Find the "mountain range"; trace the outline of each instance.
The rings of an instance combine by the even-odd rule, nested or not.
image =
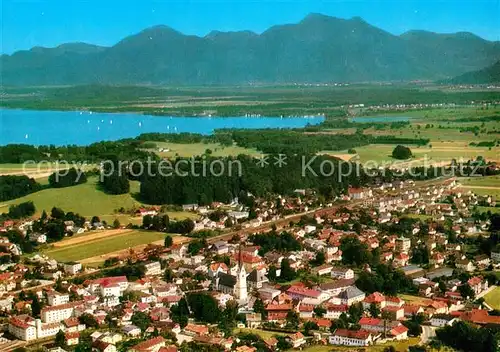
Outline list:
[[[456,84],[481,84],[496,83],[500,83],[500,60],[490,66],[480,70],[465,73],[454,78],[449,81],[449,83]]]
[[[82,43],[67,43],[54,48],[35,48],[0,57],[0,72],[4,85],[64,85],[97,83],[106,84],[152,84],[185,85],[210,84],[221,85],[261,83],[305,83],[428,80],[446,79],[490,66],[500,59],[500,42],[487,41],[471,33],[440,34],[424,31],[411,31],[398,36],[375,27],[358,17],[343,19],[317,14],[310,14],[298,23],[274,26],[259,35],[250,31],[230,32],[213,31],[204,37],[183,34],[167,26],[155,26],[125,38],[112,47],[103,47]]]

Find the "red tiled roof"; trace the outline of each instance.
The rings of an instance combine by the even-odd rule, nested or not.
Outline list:
[[[463,313],[460,317],[460,319],[474,323],[479,324],[500,324],[500,316],[490,316],[486,310],[473,309],[472,311],[467,312]]]
[[[260,263],[262,260],[262,258],[255,256],[249,253],[242,252],[241,255],[241,261],[244,263],[252,263],[252,264],[256,263]],[[238,252],[237,254],[234,255],[233,258],[235,261],[239,261],[240,256]]]
[[[285,320],[287,316],[287,312],[270,312],[269,311],[267,320]]]
[[[358,324],[361,325],[366,325],[377,326],[381,324],[382,322],[382,320],[377,318],[363,317],[359,320]]]
[[[66,339],[73,339],[78,338],[80,337],[80,333],[78,332],[66,332],[65,335]]]
[[[304,338],[304,335],[300,332],[298,332],[294,334],[289,337],[293,340],[298,340]]]
[[[77,307],[78,306],[82,306],[84,302],[82,301],[77,301],[73,302],[70,302],[65,304],[53,306],[44,307],[41,311],[42,314],[49,311],[63,310]]]
[[[194,324],[188,323],[184,329],[185,330],[198,334],[207,334],[209,330],[207,326]]]
[[[314,306],[313,305],[301,304],[300,304],[299,308],[299,312],[312,312],[314,310]]]
[[[384,295],[378,292],[375,292],[365,297],[364,302],[369,303],[380,303],[385,301],[385,299]]]
[[[385,297],[386,301],[387,301],[400,304],[401,303],[404,301],[398,297],[394,296],[387,296]]]
[[[79,325],[79,321],[76,317],[72,317],[63,321],[64,325],[67,327],[74,327]]]
[[[347,338],[366,340],[370,336],[370,332],[365,330],[359,330],[357,331],[353,330],[341,329],[337,329],[334,334],[336,336],[349,337]]]
[[[348,190],[349,194],[359,194],[363,192],[364,190],[362,188],[358,188],[350,187]]]
[[[106,277],[93,280],[89,283],[93,284],[96,284],[107,287],[128,281],[126,277],[127,276],[118,276],[114,277]]]
[[[401,307],[393,306],[387,306],[382,309],[383,311],[396,312],[400,310],[401,309],[402,309]]]
[[[320,327],[324,327],[329,328],[331,326],[332,322],[331,320],[324,318],[319,318],[315,320],[316,324]]]
[[[390,334],[394,336],[397,336],[404,333],[408,331],[408,327],[407,329],[404,325],[399,325],[390,330]]]
[[[158,352],[177,352],[178,350],[176,346],[174,345],[170,345],[172,346],[165,347],[161,347]]]
[[[292,309],[294,305],[290,304],[268,304],[265,309],[267,310],[265,311],[288,311]]]
[[[153,338],[140,343],[134,346],[133,349],[138,350],[147,350],[151,348],[160,344],[165,343],[166,340],[163,337],[159,336],[154,338]]]
[[[35,320],[32,317],[28,316],[21,316],[19,317],[12,317],[9,321],[9,323],[19,328],[25,329],[29,327],[30,326],[29,323]]]
[[[330,304],[326,307],[327,309],[327,311],[344,312],[346,312],[348,309],[348,307],[349,306],[340,304],[341,305],[334,304]]]
[[[294,294],[303,296],[308,297],[318,298],[321,294],[321,292],[316,290],[304,288],[297,287],[295,286],[291,286],[287,291],[288,294]]]
[[[422,307],[417,305],[407,304],[406,303],[403,307],[406,314],[416,314]]]
[[[477,277],[474,277],[468,280],[468,284],[471,286],[475,286],[479,284],[481,284],[482,280],[481,278],[476,276]]]

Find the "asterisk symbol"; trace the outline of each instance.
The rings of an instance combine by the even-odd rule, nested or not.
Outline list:
[[[278,154],[278,156],[274,156],[275,161],[274,164],[275,165],[281,168],[283,166],[287,165],[286,161],[287,157],[285,154]]]
[[[270,157],[263,155],[258,158],[257,159],[256,165],[262,168],[263,168],[268,165],[269,165],[268,158]]]

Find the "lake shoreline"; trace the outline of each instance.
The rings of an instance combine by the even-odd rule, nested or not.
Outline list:
[[[136,111],[128,110],[116,110],[110,111],[107,109],[83,109],[85,108],[77,109],[70,108],[66,109],[64,107],[56,108],[50,108],[36,107],[32,108],[28,107],[14,107],[4,106],[0,104],[0,112],[4,110],[31,111],[67,112],[76,112],[106,114],[121,114],[140,115],[158,117],[192,118],[249,118],[247,117],[256,118],[274,118],[278,119],[293,118],[326,118],[326,114],[308,115],[272,115],[274,114],[266,115],[256,114],[234,115],[229,115],[220,114],[216,115],[198,114],[177,114],[174,112],[160,112],[141,110]]]
[[[279,118],[266,116],[216,117],[196,117],[158,116],[146,114],[126,113],[110,113],[76,110],[59,111],[47,110],[0,109],[0,145],[17,144],[27,144],[36,146],[53,144],[57,146],[74,145],[83,146],[98,142],[134,138],[142,134],[153,133],[162,133],[171,134],[190,133],[204,135],[212,135],[216,130],[231,129],[289,129],[302,128],[308,125],[316,125],[321,123],[325,120],[325,116]]]

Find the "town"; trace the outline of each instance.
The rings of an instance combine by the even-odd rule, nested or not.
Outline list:
[[[482,344],[477,350],[487,351],[487,341],[494,341],[493,351],[499,346],[490,329],[500,325],[500,312],[488,304],[487,295],[500,295],[496,269],[500,264],[499,214],[477,212],[477,205],[496,206],[496,200],[462,188],[458,179],[454,177],[427,181],[397,180],[358,188],[349,187],[345,195],[328,204],[320,204],[314,190],[296,189],[293,197],[279,196],[274,200],[256,198],[250,210],[235,199],[231,204],[213,203],[208,206],[185,204],[183,210],[199,214],[198,221],[185,221],[183,235],[167,233],[163,245],[149,245],[141,252],[131,251],[119,257],[108,258],[100,270],[78,262],[58,262],[42,253],[22,254],[27,241],[33,247],[47,242],[47,227],[53,217],[65,217],[59,208],[38,218],[5,221],[1,224],[0,308],[6,325],[0,343],[0,351],[29,350],[43,346],[50,351],[141,351],[156,352],[193,350],[246,352],[297,349],[308,351],[327,351],[336,346],[359,348],[381,346],[388,351],[401,350],[424,351],[427,346],[466,344],[456,334],[470,328],[469,339]],[[108,233],[112,227],[96,218],[89,221],[64,221],[64,237],[83,238],[92,233]],[[159,207],[137,209],[144,230],[162,230],[162,215]]]

